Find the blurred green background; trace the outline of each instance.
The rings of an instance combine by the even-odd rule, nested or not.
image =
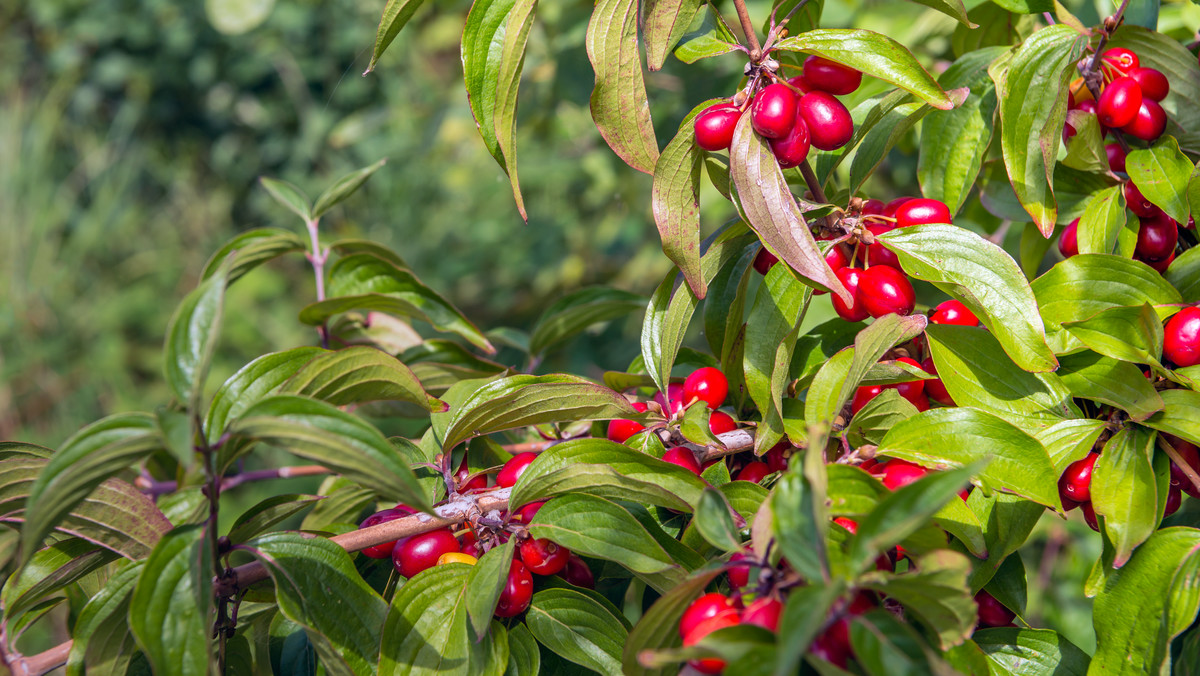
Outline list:
[[[256,227],[302,227],[257,185],[258,176],[283,177],[315,195],[336,177],[385,157],[389,162],[360,192],[323,219],[325,237],[365,237],[395,248],[425,281],[461,307],[482,329],[528,328],[551,301],[584,285],[607,284],[648,295],[668,271],[649,210],[650,178],[627,168],[602,142],[587,111],[593,76],[582,44],[591,3],[542,2],[529,44],[519,105],[518,152],[530,221],[521,222],[502,172],[479,141],[463,90],[458,43],[468,2],[452,0],[422,10],[391,47],[372,76],[362,77],[383,2],[287,0],[44,0],[36,2],[0,3],[0,437],[55,446],[85,423],[117,411],[150,410],[170,399],[159,372],[163,333],[175,305],[195,283],[210,254],[234,234]],[[296,313],[314,294],[311,272],[298,256],[260,268],[238,284],[227,300],[226,325],[210,386],[258,354],[314,342],[316,334],[296,321]],[[1075,514],[1069,523],[1048,517],[1023,553],[1031,587],[1029,620],[1058,629],[1086,650],[1094,648],[1089,603],[1078,594],[1100,545]],[[870,27],[911,46],[935,71],[952,60],[953,21],[914,3],[827,1],[824,25]],[[686,67],[676,61],[649,77],[654,120],[663,144],[696,102],[733,92],[742,70],[737,56]],[[623,369],[638,352],[639,315],[578,338],[540,367],[598,376],[603,369]],[[914,143],[909,138],[892,153],[866,193],[886,199],[916,192]],[[270,492],[315,490],[315,479],[244,487],[234,502],[244,507]],[[728,204],[708,198],[701,222],[709,233],[732,215]],[[1199,21],[1192,6],[1172,5],[1162,20],[1176,30]],[[972,197],[964,219],[990,231],[995,227]],[[1086,22],[1095,22],[1101,12],[1091,3],[1068,3]],[[831,317],[827,302],[819,302],[807,321]],[[878,83],[850,98],[849,106],[881,90]],[[756,2],[751,12],[765,18],[770,4]]]

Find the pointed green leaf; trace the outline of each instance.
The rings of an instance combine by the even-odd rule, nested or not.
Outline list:
[[[318,197],[312,210],[312,219],[318,219],[330,209],[346,199],[359,189],[374,173],[384,166],[386,159],[382,159],[369,166],[350,173],[340,178],[330,186]]]
[[[1003,628],[980,629],[971,638],[985,654],[996,676],[1086,676],[1090,657],[1083,651],[1055,631],[1048,629]]]
[[[1115,251],[1118,236],[1126,224],[1127,219],[1122,186],[1112,186],[1097,193],[1088,202],[1084,212],[1079,221],[1077,232],[1077,241],[1079,253],[1111,254]]]
[[[1184,302],[1193,303],[1200,301],[1200,248],[1193,247],[1177,257],[1167,270],[1164,276],[1180,293]],[[1200,207],[1196,210],[1200,214]]]
[[[203,526],[187,526],[172,531],[163,537],[147,559],[133,593],[129,608],[129,626],[155,672],[193,676],[205,676],[215,670],[215,648],[210,637],[213,623],[213,598],[211,593],[212,561],[210,545],[205,539]]]
[[[241,514],[230,528],[228,535],[230,541],[239,544],[263,532],[322,499],[321,496],[298,494],[281,494],[264,499]]]
[[[808,478],[797,472],[788,472],[776,483],[771,499],[771,513],[773,517],[773,529],[782,553],[792,567],[805,578],[812,581],[829,580],[829,565],[825,548],[828,515],[826,511],[825,499]]]
[[[324,351],[319,347],[306,346],[260,356],[242,367],[223,384],[214,396],[209,407],[205,426],[209,443],[215,443],[225,431],[229,422],[240,416],[250,405],[273,393],[305,364]]]
[[[383,400],[409,402],[430,411],[444,411],[446,404],[425,392],[420,382],[410,369],[394,357],[370,346],[353,346],[341,350],[321,353],[299,369],[279,390],[280,393],[299,394],[323,400],[338,406]]]
[[[650,113],[639,51],[638,28],[638,3],[634,0],[598,0],[589,21],[586,38],[587,53],[595,74],[595,84],[590,101],[592,116],[601,135],[617,155],[633,168],[652,175],[659,152]]]
[[[1146,149],[1135,149],[1129,152],[1126,162],[1126,170],[1131,180],[1148,200],[1165,211],[1167,215],[1181,223],[1186,223],[1190,212],[1187,194],[1188,183],[1194,167],[1192,162],[1180,151],[1176,140],[1170,136],[1165,136]]]
[[[1113,567],[1121,567],[1129,558],[1134,549],[1154,532],[1158,523],[1157,483],[1152,463],[1156,432],[1135,426],[1121,430],[1106,443],[1093,471],[1091,489],[1093,507],[1098,515],[1104,516],[1104,531],[1116,549]]]
[[[85,672],[92,674],[123,674],[137,653],[135,643],[127,619],[129,606],[134,588],[146,561],[131,561],[118,570],[99,591],[92,597],[78,614],[73,633],[73,640],[66,666],[66,676],[83,676]]]
[[[706,154],[695,143],[694,119],[717,100],[709,100],[695,107],[682,121],[679,130],[660,155],[654,167],[651,205],[664,252],[683,274],[689,285],[698,298],[703,298],[708,290],[700,269],[700,212],[699,197],[701,164]],[[654,0],[660,6],[680,3],[670,0]],[[685,4],[694,0],[684,0]]]
[[[621,674],[621,655],[628,633],[621,621],[600,603],[577,591],[566,589],[547,589],[534,595],[526,620],[529,630],[540,643],[564,658],[603,674],[615,676]]]
[[[293,184],[281,180],[264,177],[260,177],[260,183],[277,202],[297,215],[306,222],[312,219],[310,203],[302,190]]]
[[[177,401],[186,406],[188,411],[195,415],[201,414],[199,406],[208,371],[221,329],[224,301],[231,259],[226,259],[221,268],[192,291],[177,308],[169,324],[164,349],[164,371],[167,383]]]
[[[937,550],[918,559],[915,573],[897,576],[880,572],[867,574],[862,580],[863,586],[895,599],[935,633],[944,651],[970,637],[978,618],[978,609],[969,592],[967,577],[972,563],[967,557],[951,550]]]
[[[742,367],[747,391],[762,415],[763,420],[756,432],[756,448],[765,450],[775,443],[782,434],[782,401],[787,382],[795,344],[794,335],[808,309],[812,296],[812,289],[795,278],[785,266],[777,265],[769,270],[758,290],[746,324],[754,329],[746,331]]]
[[[565,296],[554,303],[540,316],[531,333],[529,349],[532,354],[544,354],[550,347],[559,345],[594,325],[616,319],[644,307],[647,299],[640,295],[614,288],[597,286],[580,289]]]
[[[473,566],[467,580],[467,607],[469,622],[475,635],[482,636],[487,630],[491,622],[499,600],[507,582],[516,543],[516,539],[511,539],[502,546],[494,547],[483,555]]]
[[[425,0],[388,0],[381,17],[377,32],[371,59],[364,75],[374,70],[380,57],[394,39],[399,32],[407,23],[418,9],[424,4]]]
[[[228,277],[228,284],[232,284],[241,277],[260,265],[285,254],[305,250],[307,243],[304,238],[294,232],[271,228],[263,228],[248,231],[237,235],[211,256],[200,279],[206,280],[216,273],[229,254],[236,252]]]
[[[692,64],[700,60],[714,57],[729,53],[737,49],[739,40],[715,8],[709,3],[705,3],[707,8],[703,21],[699,28],[683,36],[675,53],[676,58],[687,64]]]
[[[1143,420],[1164,408],[1163,401],[1151,383],[1134,364],[1106,357],[1090,352],[1063,357],[1062,368],[1057,374],[1065,386],[1070,389],[1073,396],[1108,404],[1125,410],[1135,422]]]
[[[648,0],[643,9],[645,15],[643,33],[646,42],[647,66],[650,71],[661,70],[667,56],[682,39],[702,5],[701,0]]]
[[[484,646],[475,644],[470,635],[467,614],[467,581],[472,567],[462,564],[447,564],[431,568],[410,579],[396,592],[382,627],[382,644],[378,670],[379,676],[438,676],[442,675],[465,676],[482,671],[486,660]]]

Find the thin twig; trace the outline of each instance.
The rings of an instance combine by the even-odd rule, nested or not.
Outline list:
[[[761,47],[755,29],[744,0],[734,0],[734,4],[740,21],[748,43],[749,51],[749,57],[752,63],[757,64],[763,56]]]
[[[14,676],[40,676],[66,664],[73,642],[69,640],[43,652],[29,656],[18,656],[7,664]]]
[[[1185,461],[1176,449],[1160,435],[1158,439],[1159,446],[1164,450],[1170,459],[1191,482],[1196,489],[1200,492],[1200,474]]]

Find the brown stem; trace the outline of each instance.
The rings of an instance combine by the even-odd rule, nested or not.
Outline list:
[[[14,676],[40,676],[66,664],[73,642],[69,640],[41,653],[29,656],[17,656],[7,665]]]
[[[1200,490],[1200,475],[1181,456],[1175,448],[1160,435],[1158,439],[1159,446],[1165,451],[1172,462],[1179,467],[1179,468],[1198,490]]]
[[[820,182],[808,162],[805,159],[799,166],[803,177],[807,185],[815,200],[823,204],[829,202]]]
[[[761,47],[755,29],[744,0],[734,0],[734,4],[740,21],[748,43],[749,51],[749,57],[752,63],[757,64],[763,56]]]

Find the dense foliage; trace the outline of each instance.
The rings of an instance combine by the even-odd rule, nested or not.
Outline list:
[[[876,31],[825,27],[822,0],[784,0],[755,17],[741,0],[726,6],[690,0],[600,0],[580,31],[595,78],[590,117],[615,156],[651,178],[650,206],[671,270],[648,297],[603,286],[576,289],[546,307],[530,331],[485,329],[419,277],[410,257],[372,239],[332,235],[321,227],[341,204],[377,181],[383,161],[346,174],[315,196],[284,180],[262,177],[261,190],[298,226],[250,229],[220,247],[166,325],[162,381],[169,400],[152,412],[118,413],[80,429],[54,450],[23,442],[0,442],[0,658],[12,673],[124,674],[283,673],[396,674],[678,673],[781,674],[1194,674],[1200,672],[1200,536],[1193,502],[1200,494],[1200,257],[1192,214],[1200,208],[1200,64],[1188,45],[1157,31],[1157,3],[1122,4],[1104,18],[1036,2],[921,2],[958,25],[937,62]],[[539,10],[536,0],[475,0],[463,23],[461,59],[468,100],[485,147],[508,176],[515,212],[535,218],[518,176],[517,95]],[[272,346],[213,389],[208,380],[232,300],[246,280],[288,260],[305,261],[316,291],[294,308],[315,344]],[[1096,535],[1087,579],[1056,598],[1091,599],[1095,649],[1028,622],[1029,585],[1021,552],[1038,526],[1078,510]],[[669,61],[700,69],[711,61],[745,63],[744,77],[714,99],[696,101],[667,140],[653,114],[654,74]],[[542,368],[588,329],[644,310],[639,357],[593,379]],[[273,494],[229,521],[219,496],[246,483],[297,476],[324,476],[317,494]],[[367,70],[384,63],[418,10],[422,0],[388,0]],[[885,194],[894,149],[915,147],[921,195]],[[70,640],[37,655],[20,654],[22,634],[63,617]],[[247,470],[246,460],[283,455],[313,463]],[[707,353],[686,345],[690,327],[701,327]]]

